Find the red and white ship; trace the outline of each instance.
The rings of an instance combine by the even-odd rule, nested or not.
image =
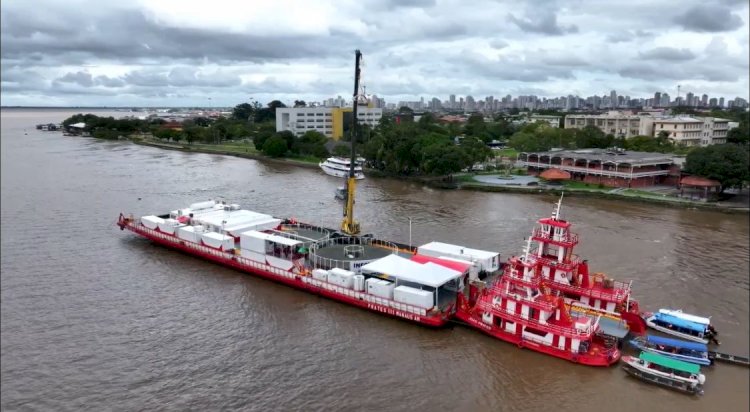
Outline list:
[[[455,311],[456,296],[462,293],[472,268],[472,263],[413,254],[414,248],[368,237],[346,236],[333,230],[277,218],[264,214],[240,209],[238,205],[211,201],[196,203],[187,208],[175,210],[167,214],[137,217],[120,215],[117,224],[122,230],[127,229],[158,244],[230,267],[348,304],[433,327],[445,326]]]
[[[505,271],[522,271],[528,267],[540,275],[542,288],[549,289],[551,294],[562,297],[572,312],[596,317],[600,315],[609,326],[613,321],[622,323],[631,333],[642,334],[646,332],[646,325],[641,316],[638,302],[631,297],[631,283],[625,283],[610,279],[603,273],[589,274],[588,262],[573,253],[575,247],[578,243],[578,235],[571,232],[571,223],[560,218],[562,195],[551,217],[540,219],[530,238],[533,243],[534,252],[525,260],[513,256],[509,261]]]
[[[586,315],[572,316],[562,297],[551,294],[551,290],[545,286],[545,280],[538,269],[533,256],[529,252],[531,241],[528,241],[524,255],[515,260],[516,266],[511,268],[507,266],[502,276],[484,285],[480,282],[472,282],[468,303],[463,296],[459,296],[457,318],[487,334],[505,341],[540,352],[585,365],[598,366],[608,366],[618,361],[621,355],[615,340],[602,334],[599,324],[601,317],[594,318]]]

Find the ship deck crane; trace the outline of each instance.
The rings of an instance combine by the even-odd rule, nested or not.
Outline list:
[[[359,102],[359,91],[360,63],[362,56],[360,50],[355,50],[355,70],[354,83],[352,123],[350,134],[351,146],[351,155],[348,178],[347,179],[347,196],[344,214],[344,218],[341,225],[342,232],[353,236],[360,233],[360,224],[354,220],[354,208],[355,188],[356,184],[355,173],[356,158],[355,147],[356,140],[358,136],[358,122],[357,109]]]

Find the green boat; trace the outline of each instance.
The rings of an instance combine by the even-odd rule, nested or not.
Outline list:
[[[654,353],[642,352],[639,357],[625,356],[622,358],[623,362],[623,368],[627,373],[644,381],[667,387],[682,392],[701,395],[703,392],[703,386],[705,382],[705,376],[700,373],[700,366],[698,365],[674,359]]]

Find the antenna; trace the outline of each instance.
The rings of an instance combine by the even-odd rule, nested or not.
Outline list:
[[[565,192],[563,192],[553,212],[552,218],[557,221],[560,217],[561,205],[563,199],[564,193]]]

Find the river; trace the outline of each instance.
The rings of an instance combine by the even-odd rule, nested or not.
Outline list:
[[[333,302],[156,246],[114,226],[119,212],[141,215],[159,213],[218,196],[252,210],[337,227],[343,213],[332,192],[342,182],[317,170],[218,155],[187,153],[35,130],[36,123],[60,122],[76,110],[2,109],[2,148],[1,410],[242,410],[535,411],[745,411],[750,410],[748,369],[725,364],[705,369],[707,380],[704,397],[691,397],[630,379],[618,366],[605,369],[581,366],[510,345],[461,326],[433,330]],[[576,253],[588,259],[592,269],[632,283],[642,309],[673,307],[713,317],[725,353],[749,354],[749,216],[600,199],[569,197],[563,201],[562,214],[582,238]],[[358,184],[355,216],[365,230],[383,238],[420,244],[435,240],[501,252],[503,259],[520,251],[536,220],[551,215],[556,196],[437,190],[402,181],[370,178]]]

